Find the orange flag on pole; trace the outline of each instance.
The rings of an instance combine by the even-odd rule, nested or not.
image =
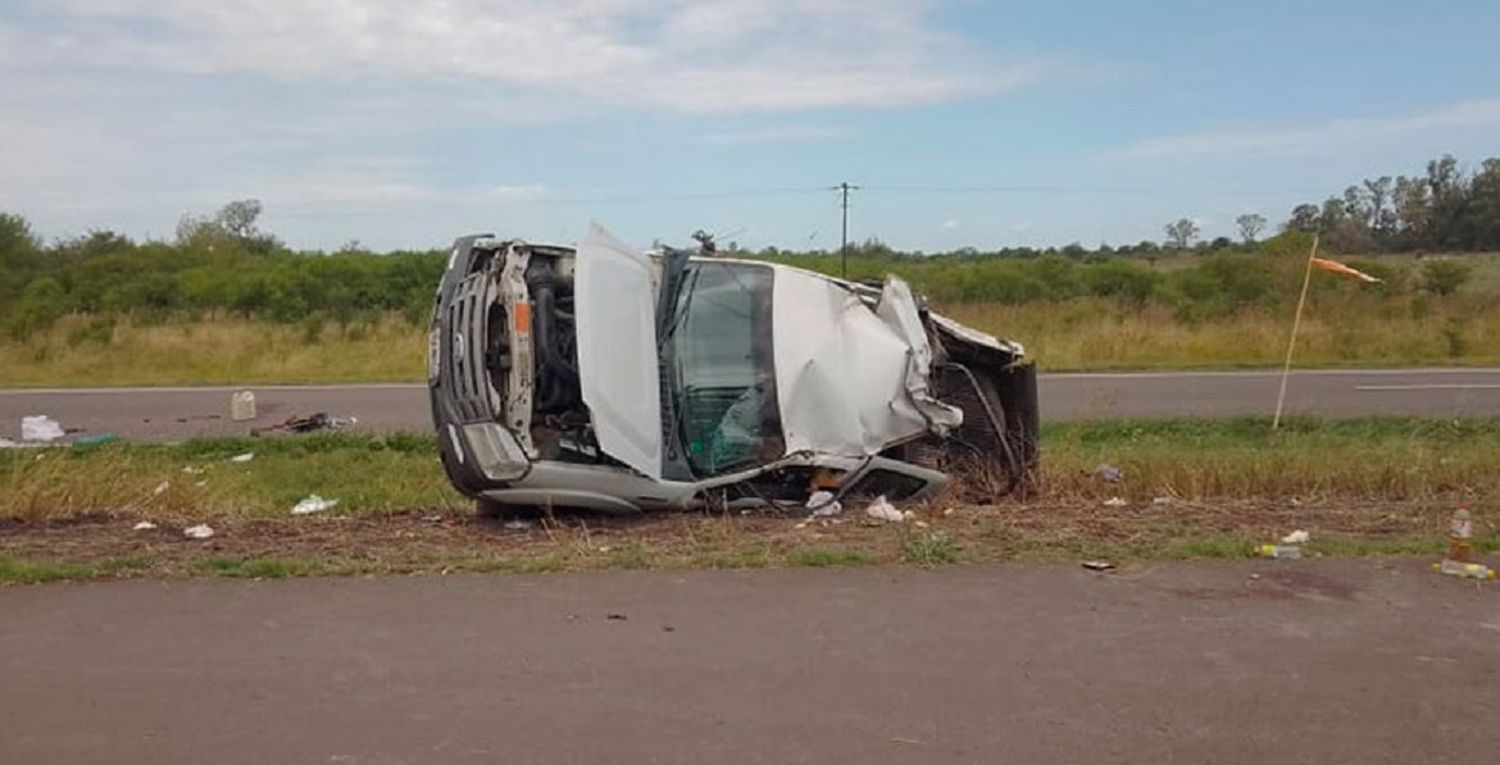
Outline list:
[[[1327,271],[1354,277],[1368,283],[1380,283],[1380,279],[1339,262],[1322,258],[1312,257],[1311,261],[1312,265]]]

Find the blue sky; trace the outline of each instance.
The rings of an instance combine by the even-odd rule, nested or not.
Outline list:
[[[9,0],[0,6],[0,209],[23,213],[49,239],[106,227],[137,236],[169,237],[179,216],[250,196],[264,201],[264,226],[297,247],[334,247],[355,239],[375,248],[430,247],[481,229],[536,240],[571,241],[597,219],[629,242],[680,241],[700,226],[748,246],[837,247],[838,198],[824,188],[844,180],[866,187],[852,198],[851,235],[919,249],[1159,240],[1169,219],[1195,217],[1207,236],[1233,233],[1233,217],[1253,210],[1279,221],[1296,202],[1321,199],[1366,176],[1419,172],[1426,159],[1449,152],[1471,167],[1500,149],[1500,2],[1324,2],[1202,3],[752,0],[653,2],[649,0],[238,0]]]

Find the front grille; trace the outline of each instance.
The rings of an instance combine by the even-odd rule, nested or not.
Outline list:
[[[493,421],[499,406],[498,395],[489,381],[485,362],[486,323],[493,288],[486,272],[480,271],[465,278],[455,289],[448,307],[446,333],[443,339],[442,357],[447,361],[445,378],[450,387],[450,397],[456,411],[464,422]]]

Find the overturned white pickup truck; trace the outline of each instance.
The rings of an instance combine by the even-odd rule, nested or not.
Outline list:
[[[672,249],[650,252],[631,249],[596,226],[577,248],[540,245],[479,234],[455,241],[437,297],[429,345],[429,387],[443,465],[455,486],[488,514],[547,506],[630,512],[646,509],[801,505],[816,491],[902,500],[929,497],[946,486],[950,469],[983,470],[1000,493],[1028,485],[1036,467],[1038,420],[1035,371],[1019,344],[994,338],[929,311],[897,277],[877,286],[848,282],[788,266]]]

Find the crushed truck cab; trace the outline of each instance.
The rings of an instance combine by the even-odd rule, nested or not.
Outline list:
[[[576,248],[469,235],[454,242],[436,299],[428,351],[430,396],[442,461],[453,484],[487,512],[543,506],[630,512],[651,509],[803,505],[814,491],[902,500],[927,498],[944,489],[953,470],[981,471],[1004,493],[1028,486],[1036,469],[1038,420],[1035,371],[1018,343],[1001,340],[935,314],[895,276],[876,286],[845,281],[785,265],[717,257],[706,251],[633,249],[596,226]]]

